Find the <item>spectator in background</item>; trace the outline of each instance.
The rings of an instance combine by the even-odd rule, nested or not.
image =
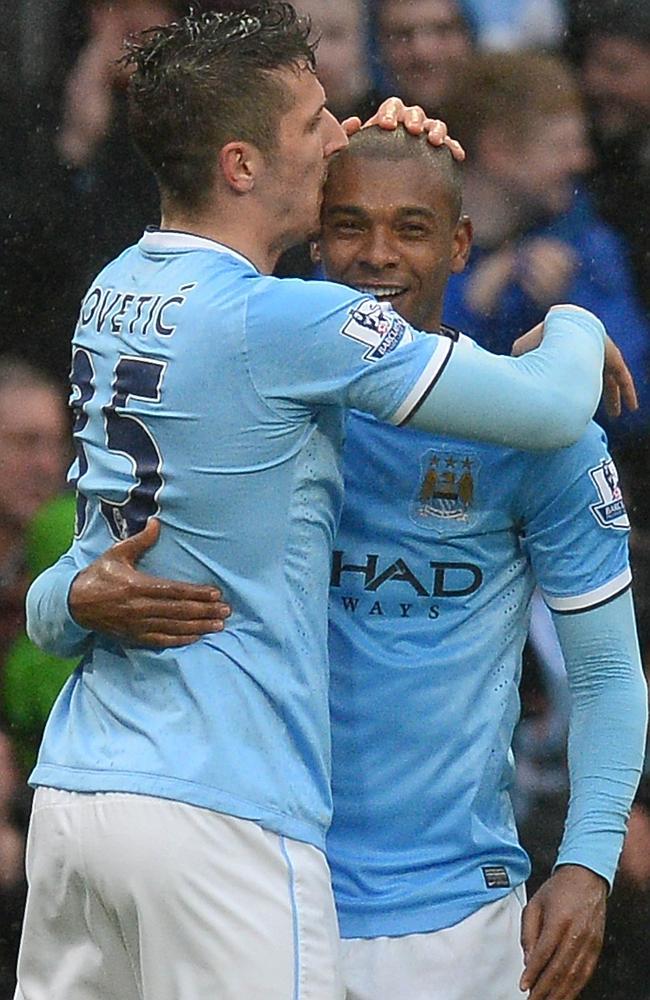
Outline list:
[[[607,221],[622,232],[629,242],[640,294],[650,310],[650,4],[643,0],[583,0],[576,7],[574,15],[575,44],[583,86],[591,118],[597,156],[590,182],[600,211]]]
[[[66,456],[67,421],[59,386],[44,373],[17,359],[5,355],[0,358],[0,686],[4,683],[3,670],[8,645],[23,631],[25,593],[29,580],[25,560],[24,543],[28,524],[42,504],[60,491],[63,484]],[[0,1000],[9,1000],[20,930],[25,888],[22,868],[24,833],[17,812],[20,796],[24,791],[10,734],[0,727]],[[22,809],[25,825],[28,810]]]
[[[159,221],[158,197],[155,183],[130,142],[126,120],[126,88],[129,72],[119,61],[124,38],[148,27],[169,22],[178,11],[178,6],[169,0],[92,0],[88,6],[88,38],[67,81],[58,146],[60,157],[69,169],[77,220],[83,226],[75,242],[77,253],[75,277],[80,298],[93,275],[124,246],[137,241],[146,225]]]
[[[376,0],[375,9],[382,58],[392,83],[406,102],[424,105],[428,113],[440,116],[440,109],[444,106],[456,74],[464,68],[474,48],[470,28],[456,0],[411,0],[407,4],[401,0]]]
[[[459,76],[455,96],[449,108],[449,124],[468,149],[464,202],[474,222],[475,245],[465,274],[451,277],[444,317],[493,351],[509,354],[513,339],[540,320],[548,306],[567,300],[597,312],[624,353],[636,379],[642,407],[640,415],[622,422],[624,432],[639,428],[648,394],[646,369],[650,330],[635,289],[624,240],[600,219],[579,180],[592,163],[586,124],[578,88],[568,67],[559,57],[530,53],[476,55]]]
[[[169,18],[184,6],[168,0],[58,0],[45,4],[30,0],[12,8],[4,20],[2,47],[11,48],[9,60],[0,60],[0,118],[3,140],[0,156],[0,190],[2,194],[0,226],[0,354],[9,350],[38,365],[45,356],[49,369],[63,380],[69,368],[69,342],[81,299],[93,274],[126,243],[135,242],[146,225],[159,220],[156,189],[132,147],[126,130],[124,75],[114,67],[125,34]],[[52,53],[48,68],[40,65],[39,54],[47,42]],[[64,91],[63,107],[58,97]],[[0,0],[1,10],[8,0]]]
[[[24,619],[24,599],[28,581],[24,560],[24,540],[27,527],[41,505],[59,492],[63,485],[66,459],[67,420],[59,386],[44,373],[16,359],[0,357],[0,672],[8,644],[22,631]]]
[[[371,116],[379,102],[377,94],[371,90],[367,59],[367,14],[364,0],[301,0],[297,5],[300,12],[311,17],[316,37],[320,38],[317,55],[319,78],[327,94],[328,109],[340,120],[355,114],[365,120]]]

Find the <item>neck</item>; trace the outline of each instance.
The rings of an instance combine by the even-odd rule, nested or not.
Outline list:
[[[161,230],[178,230],[219,242],[243,255],[263,274],[271,274],[284,247],[277,248],[272,237],[267,234],[263,218],[251,217],[250,211],[241,211],[236,215],[224,212],[219,213],[210,211],[193,213],[169,206],[165,206],[162,211]]]

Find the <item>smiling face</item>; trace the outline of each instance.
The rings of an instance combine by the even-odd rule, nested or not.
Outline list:
[[[423,104],[429,112],[434,112],[438,103],[447,97],[456,73],[473,52],[469,31],[455,0],[382,0],[379,5],[379,22],[382,53],[402,97],[414,103]]]
[[[325,190],[320,237],[316,247],[328,278],[373,295],[381,301],[389,301],[408,322],[421,329],[434,330],[439,327],[445,286],[450,273],[462,271],[469,254],[472,227],[467,219],[458,220],[457,197],[444,173],[427,156],[395,160],[352,155],[349,149],[333,161]]]

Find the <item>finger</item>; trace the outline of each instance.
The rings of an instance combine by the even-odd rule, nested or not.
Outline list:
[[[149,634],[164,634],[174,638],[184,637],[199,637],[224,630],[224,623],[221,619],[181,620],[170,620],[164,617],[151,617],[151,618],[138,620],[138,628],[132,631],[125,627],[119,626],[119,633],[132,641],[138,641],[140,637]]]
[[[618,384],[622,398],[627,409],[634,411],[638,409],[638,399],[633,378],[621,354],[617,349],[618,357],[615,362],[611,365],[611,374]]]
[[[198,602],[202,604],[214,605],[221,601],[222,591],[216,586],[194,584],[154,577],[147,574],[136,573],[126,576],[123,586],[130,599],[139,597],[157,600],[171,600],[181,602]]]
[[[521,942],[524,955],[526,960],[535,947],[539,939],[541,933],[543,922],[543,908],[533,900],[525,906],[522,914],[521,929]]]
[[[157,601],[150,598],[137,598],[129,602],[129,609],[123,618],[129,627],[149,619],[154,618],[177,622],[223,620],[230,616],[231,610],[228,606],[221,604],[206,604],[190,601]]]
[[[445,136],[444,143],[450,150],[454,159],[458,162],[463,162],[466,158],[466,153],[461,143],[457,140],[449,136]]]
[[[541,933],[543,922],[543,909],[534,899],[524,907],[521,926],[521,943],[524,954],[525,969],[521,979],[521,990],[528,989],[534,980],[536,973],[536,967],[531,973],[530,959],[534,952]]]
[[[584,953],[584,940],[581,935],[569,934],[560,932],[554,940],[552,952],[542,971],[530,990],[529,1000],[559,1000],[559,995],[564,989],[565,983],[574,988],[569,976],[569,970],[582,961]]]
[[[444,145],[448,137],[446,124],[443,121],[435,119],[427,119],[424,124],[424,128],[427,132],[427,138],[429,143],[435,146]]]
[[[610,418],[616,418],[620,416],[622,411],[621,402],[621,391],[618,383],[613,375],[606,373],[604,377],[604,389],[603,393],[606,412]]]
[[[529,948],[526,967],[521,980],[521,988],[524,990],[528,989],[532,990],[548,965],[557,947],[557,937],[552,931],[545,928],[540,932],[538,928],[538,935]]]
[[[594,973],[598,959],[599,951],[595,954],[589,950],[585,953],[580,955],[565,974],[562,984],[558,984],[558,1000],[577,1000]]]
[[[376,122],[380,127],[391,128],[396,128],[400,112],[402,112],[404,108],[403,102],[398,97],[391,97],[384,101],[380,106],[375,116]]]
[[[114,556],[132,565],[136,563],[146,551],[150,549],[158,540],[160,533],[160,521],[155,518],[149,518],[144,529],[125,540],[117,543],[112,547]]]
[[[411,134],[420,135],[425,128],[426,115],[423,109],[419,106],[406,106],[398,117],[401,121],[407,131]]]
[[[348,137],[353,135],[360,130],[362,126],[362,122],[360,118],[356,116],[352,116],[343,120],[341,126]]]

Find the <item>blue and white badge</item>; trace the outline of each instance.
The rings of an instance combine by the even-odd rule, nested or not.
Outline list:
[[[630,526],[619,483],[618,473],[614,462],[610,459],[589,470],[589,474],[596,489],[599,497],[599,501],[590,505],[590,509],[597,522],[603,527],[623,530],[627,530]]]
[[[368,299],[351,309],[348,319],[340,331],[343,335],[366,345],[370,348],[363,356],[367,362],[376,362],[394,350],[402,343],[407,344],[412,342],[413,337],[410,329],[388,303],[380,303],[372,299]]]

